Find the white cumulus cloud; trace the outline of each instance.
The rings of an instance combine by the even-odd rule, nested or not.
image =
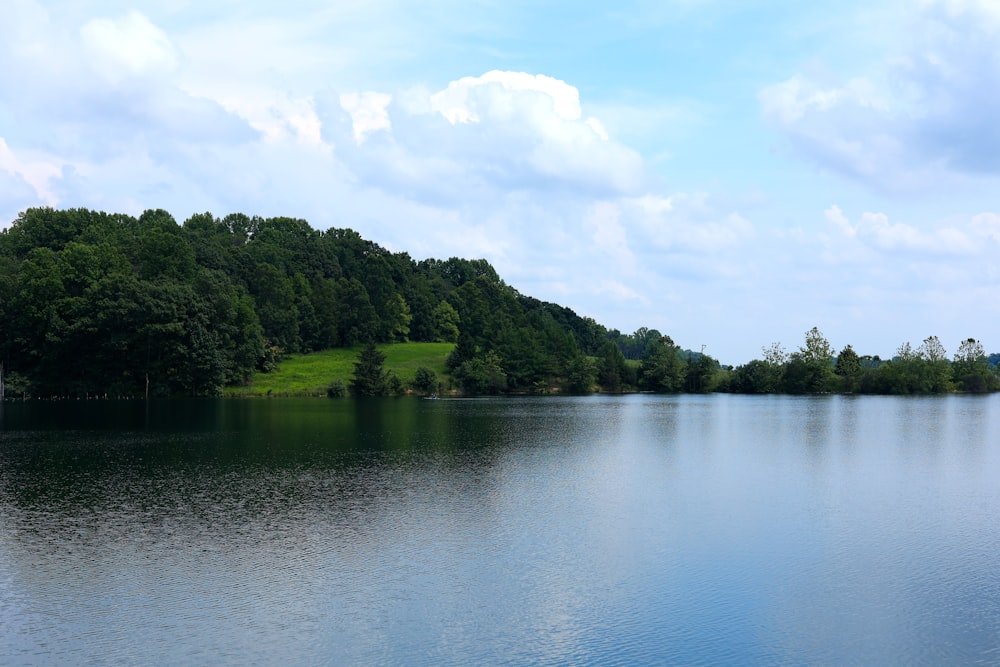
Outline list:
[[[582,113],[577,89],[563,81],[545,75],[493,70],[477,77],[464,77],[449,83],[447,88],[431,96],[431,107],[442,114],[452,123],[480,122],[482,114],[495,117],[499,115],[515,115],[519,109],[515,99],[517,93],[533,92],[542,95],[539,99],[550,105],[552,113],[565,120],[578,120]],[[496,88],[510,94],[498,95]]]
[[[535,191],[570,190],[595,197],[642,192],[646,178],[643,161],[638,152],[609,137],[598,118],[584,119],[576,87],[548,76],[516,72],[488,72],[482,76],[457,79],[438,92],[414,89],[391,94],[377,91],[344,94],[318,101],[324,140],[338,147],[340,158],[373,186],[436,202],[468,198],[473,192],[487,196],[504,191]],[[349,140],[339,117],[345,110],[351,119]]]

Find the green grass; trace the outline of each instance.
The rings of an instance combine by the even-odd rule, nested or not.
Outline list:
[[[338,348],[315,353],[290,355],[283,359],[278,370],[268,373],[257,373],[249,386],[229,387],[223,392],[228,396],[325,396],[327,388],[332,382],[338,379],[348,385],[353,377],[354,363],[363,345],[350,348]],[[395,373],[408,386],[414,378],[417,369],[422,366],[433,370],[441,381],[447,372],[445,360],[455,345],[451,343],[422,343],[412,342],[377,346],[386,355],[385,368]]]

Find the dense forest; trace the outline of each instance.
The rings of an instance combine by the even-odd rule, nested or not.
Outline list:
[[[371,343],[434,341],[455,343],[448,361],[450,387],[472,393],[609,391],[791,393],[933,393],[951,391],[995,391],[999,385],[995,362],[973,338],[963,342],[951,360],[933,335],[915,350],[905,343],[892,360],[857,355],[849,345],[836,355],[817,328],[807,333],[804,346],[789,354],[775,343],[760,358],[738,368],[725,367],[708,355],[683,349],[654,328],[623,335],[561,306],[525,296],[505,284],[485,259],[414,260],[405,253],[392,253],[349,229],[314,230],[305,220],[232,214],[220,219],[208,213],[194,215],[180,224],[164,210],[148,210],[138,217],[79,209],[35,208],[24,211],[0,236],[0,374],[8,396],[57,397],[215,395],[225,386],[248,383],[255,374],[275,369],[284,355]],[[408,389],[397,383],[382,383],[375,393],[396,393]],[[370,347],[367,359],[359,354],[359,369],[372,361]],[[370,387],[356,377],[353,388]]]

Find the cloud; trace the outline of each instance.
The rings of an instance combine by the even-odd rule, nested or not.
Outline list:
[[[111,83],[116,84],[127,78],[172,74],[178,69],[178,56],[174,46],[166,34],[141,13],[134,10],[119,19],[101,18],[88,21],[80,30],[84,47],[93,60],[93,66]]]
[[[16,177],[31,186],[38,199],[51,206],[57,204],[57,199],[51,188],[51,181],[61,175],[61,169],[57,164],[45,158],[33,159],[21,159],[10,149],[3,137],[0,137],[0,170]]]
[[[626,200],[626,205],[638,227],[645,232],[645,241],[654,248],[671,251],[681,251],[704,255],[711,255],[736,247],[753,235],[753,225],[737,212],[721,212],[708,195],[701,193],[692,194],[680,193],[668,197],[647,194],[641,197]]]
[[[11,172],[0,169],[0,230],[9,226],[16,218],[18,214],[26,208],[39,205],[39,198],[34,189],[21,177]]]
[[[974,215],[971,221],[971,225],[974,235],[982,239],[991,241],[995,243],[1000,243],[1000,214],[986,212]]]
[[[782,131],[797,151],[839,172],[885,189],[909,191],[944,186],[967,174],[1000,175],[1000,86],[1000,12],[996,3],[972,0],[932,0],[916,3],[908,17],[908,40],[905,50],[888,58],[871,72],[840,83],[819,80],[800,74],[760,90],[759,99],[764,118]]]
[[[259,136],[246,122],[214,101],[182,91],[176,79],[185,59],[166,32],[136,10],[108,17],[80,17],[66,7],[49,9],[29,0],[17,0],[0,33],[0,90],[0,114],[4,135],[0,137],[0,170],[15,175],[34,189],[36,205],[81,206],[136,212],[149,205],[173,208],[223,199],[205,194],[236,170],[246,170],[247,160],[231,159],[227,153],[248,145]],[[14,206],[5,199],[0,205],[6,212]]]
[[[463,77],[434,92],[418,88],[383,94],[375,91],[341,94],[326,92],[315,99],[324,142],[337,147],[337,156],[367,185],[412,197],[430,205],[457,205],[472,198],[495,201],[503,192],[571,192],[594,199],[641,192],[646,184],[644,165],[639,153],[610,137],[598,118],[583,118],[577,89],[563,81],[542,75],[493,71],[478,77]]]
[[[288,93],[253,84],[248,84],[235,89],[231,88],[226,91],[200,91],[181,86],[180,91],[174,94],[213,105],[228,116],[228,121],[238,140],[250,140],[259,138],[266,143],[277,145],[291,143],[327,152],[330,147],[322,140],[321,123],[316,112],[314,99],[309,96],[295,96]],[[246,132],[250,127],[254,132]]]
[[[163,158],[175,152],[180,145],[195,143],[200,145],[248,141],[257,136],[246,124],[214,101],[181,90],[176,77],[184,63],[183,55],[164,31],[143,14],[134,10],[118,16],[89,18],[74,25],[75,14],[63,7],[51,12],[29,0],[19,0],[0,35],[5,38],[0,53],[0,114],[17,120],[4,130],[9,145],[31,145],[35,150],[59,156],[59,163],[80,166],[113,159],[119,154],[140,150]]]
[[[593,244],[600,253],[605,254],[613,261],[618,272],[629,274],[635,272],[637,262],[635,255],[629,246],[626,230],[621,221],[621,207],[611,202],[597,202],[590,207],[584,222],[584,227],[590,231]]]
[[[998,250],[997,243],[1000,238],[1000,217],[993,213],[983,213],[972,217],[967,224],[960,226],[944,225],[925,230],[909,224],[890,221],[885,213],[864,212],[856,223],[852,224],[838,206],[833,205],[824,212],[825,217],[845,238],[877,250],[890,253],[907,253],[925,257],[932,256],[944,258],[961,257],[990,256]]]
[[[358,145],[363,144],[367,136],[374,132],[383,130],[390,131],[392,126],[387,109],[392,100],[392,95],[367,91],[360,93],[349,93],[340,95],[340,105],[351,115],[353,132],[355,141]]]
[[[563,81],[543,75],[534,75],[523,72],[506,72],[493,70],[479,77],[465,77],[449,83],[446,89],[431,96],[431,108],[440,113],[453,124],[481,122],[481,116],[513,115],[517,113],[515,94],[527,92],[541,93],[542,104],[551,105],[551,111],[561,119],[572,121],[580,119],[582,113],[577,89]],[[499,106],[494,85],[506,93],[513,93],[502,97]]]
[[[639,190],[644,185],[642,161],[637,152],[612,140],[598,118],[583,118],[578,89],[565,82],[551,77],[520,72],[491,71],[479,77],[465,77],[452,82],[443,90],[430,95],[430,109],[444,117],[466,139],[473,142],[481,152],[480,156],[514,158],[511,168],[528,169],[544,185],[551,185],[552,181],[630,193]]]

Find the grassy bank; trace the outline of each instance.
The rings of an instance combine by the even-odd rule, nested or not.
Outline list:
[[[325,396],[327,387],[336,380],[349,384],[353,376],[354,364],[362,346],[357,346],[301,355],[290,355],[282,361],[278,370],[270,373],[257,373],[249,386],[225,388],[225,395],[237,397],[268,396]],[[413,381],[417,368],[426,367],[434,371],[441,381],[447,371],[445,362],[454,345],[450,343],[420,343],[412,342],[378,346],[379,350],[386,355],[385,368],[394,373],[407,385]]]

